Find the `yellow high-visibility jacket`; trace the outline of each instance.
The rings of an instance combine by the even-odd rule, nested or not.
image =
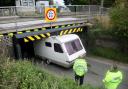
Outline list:
[[[86,59],[76,59],[73,66],[73,69],[77,75],[82,76],[86,73],[88,69],[87,68],[87,64],[85,60]]]
[[[123,76],[121,72],[119,71],[115,72],[111,72],[109,70],[106,74],[105,79],[104,77],[103,82],[104,84],[106,89],[117,89],[118,85],[120,84],[122,80],[122,76]]]

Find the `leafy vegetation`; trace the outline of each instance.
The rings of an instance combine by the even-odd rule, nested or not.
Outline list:
[[[110,59],[121,62],[128,63],[128,58],[127,54],[124,54],[122,53],[118,50],[110,48],[100,47],[96,47],[91,49],[90,50],[89,52],[93,55],[104,57]]]
[[[115,6],[111,8],[110,15],[111,23],[113,24],[113,28],[121,30],[128,30],[128,12],[127,14],[128,8],[128,1],[126,0],[117,0],[116,5]]]
[[[0,6],[14,6],[15,4],[15,0],[0,0]]]
[[[128,0],[117,0],[116,3],[116,5],[112,8],[110,12],[110,16],[111,22],[113,26],[113,28],[115,32],[114,33],[116,34],[114,34],[117,39],[118,39],[118,43],[120,44],[120,48],[122,52],[127,53],[128,53],[128,12],[127,14],[128,8]]]
[[[64,0],[66,5],[70,5],[68,4],[75,5],[100,5],[101,4],[101,0]],[[115,2],[115,0],[104,0],[103,4],[104,4],[105,7],[111,7]]]
[[[103,30],[100,28],[98,28],[96,29],[89,30],[88,35],[88,41],[87,50],[89,54],[103,57],[113,60],[121,62],[128,63],[128,57],[127,53],[124,52],[120,49],[125,46],[121,46],[121,44],[118,44],[119,40],[118,39],[115,35],[115,30],[109,29],[111,30]],[[114,48],[112,47],[105,47],[102,43],[101,45],[97,45],[96,40],[97,40],[100,39],[103,41],[101,42],[106,42],[106,38],[108,41],[110,38],[110,43],[112,40],[112,42],[114,41],[118,46]],[[122,45],[124,45],[123,43]]]
[[[126,0],[116,0],[116,2],[114,6],[114,7],[111,8],[109,16],[107,16],[107,17],[111,18],[106,20],[106,16],[104,19],[104,16],[99,18],[97,16],[96,18],[95,25],[93,29],[88,32],[88,45],[90,53],[95,55],[104,57],[114,60],[123,62],[128,63],[128,54],[127,56],[128,50],[128,12],[127,14],[128,8],[128,1]],[[100,46],[96,44],[96,40],[98,39],[102,39],[102,41],[106,41],[104,40],[107,39],[116,42],[116,44],[119,45],[115,48],[117,49],[110,47],[112,48],[104,47],[104,45],[100,45]]]
[[[27,61],[15,61],[5,58],[0,58],[0,89],[100,89],[98,88],[94,88],[89,85],[79,86],[77,86],[73,80],[67,78],[57,77],[54,76],[39,68],[35,66],[31,63]]]

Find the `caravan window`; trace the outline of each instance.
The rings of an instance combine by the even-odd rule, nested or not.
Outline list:
[[[82,46],[79,40],[80,39],[78,39],[65,43],[66,48],[69,55],[71,55],[81,50],[82,50]]]
[[[49,42],[45,42],[45,46],[48,47],[52,47],[52,44]]]
[[[61,45],[57,43],[54,43],[54,51],[56,52],[63,53],[63,51]]]

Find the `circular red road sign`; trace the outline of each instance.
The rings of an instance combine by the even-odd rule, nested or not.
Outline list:
[[[46,12],[46,16],[48,20],[54,20],[56,16],[56,12],[52,9],[50,9]]]

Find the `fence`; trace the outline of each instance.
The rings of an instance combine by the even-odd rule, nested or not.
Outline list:
[[[82,16],[89,16],[98,15],[102,15],[107,14],[107,13],[109,9],[107,8],[101,7],[98,5],[68,5],[66,6],[51,6],[35,7],[19,7],[15,6],[7,7],[0,7],[0,17],[9,16],[13,16],[28,17],[41,17],[43,16],[44,18],[44,11],[46,7],[56,7],[57,9],[58,14],[57,12],[58,17],[74,16],[79,16],[77,17]]]

